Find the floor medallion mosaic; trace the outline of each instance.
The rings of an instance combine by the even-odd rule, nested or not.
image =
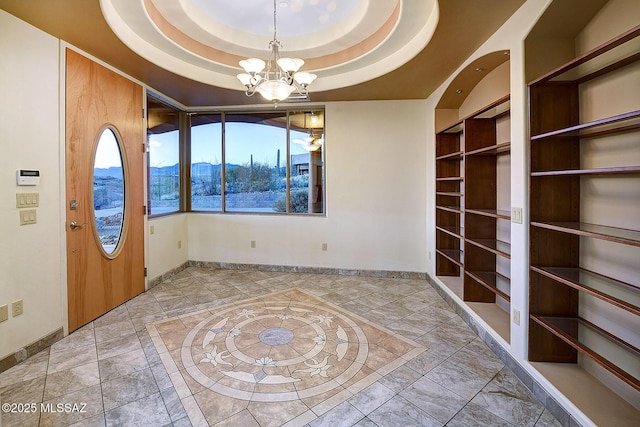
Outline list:
[[[150,324],[147,328],[193,425],[212,425],[223,422],[234,423],[242,421],[232,418],[247,408],[262,425],[305,425],[425,351],[425,347],[299,289],[292,289],[209,309]]]

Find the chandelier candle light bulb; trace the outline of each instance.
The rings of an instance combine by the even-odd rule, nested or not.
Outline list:
[[[267,62],[257,58],[252,58],[240,61],[239,64],[245,72],[236,76],[245,87],[247,96],[252,96],[257,91],[266,99],[275,103],[286,99],[295,91],[301,95],[308,96],[308,86],[316,79],[317,75],[307,72],[297,72],[305,64],[301,58],[281,58],[279,52],[281,44],[277,37],[276,12],[276,0],[274,0],[274,39],[269,43],[270,53]]]

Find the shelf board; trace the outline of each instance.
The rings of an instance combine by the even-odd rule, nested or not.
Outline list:
[[[576,364],[540,362],[529,362],[537,371],[565,396],[597,426],[635,426],[640,418],[640,409],[634,407],[605,385],[581,366]]]
[[[494,239],[481,239],[466,237],[464,240],[480,248],[488,251],[505,258],[510,259],[510,245],[509,243]]]
[[[584,139],[594,138],[607,135],[615,134],[619,134],[629,132],[634,132],[640,129],[640,123],[633,123],[628,125],[612,127],[608,129],[603,129],[590,132],[580,132],[579,136]]]
[[[604,357],[594,351],[579,341],[577,335],[579,327],[585,327],[597,333],[610,341],[640,357],[640,349],[616,337],[595,325],[581,318],[575,318],[544,316],[530,314],[530,318],[537,323],[575,349],[596,362],[610,372],[635,389],[640,391],[640,381]]]
[[[501,280],[509,283],[510,279],[496,272],[488,271],[471,271],[465,270],[464,273],[473,279],[487,289],[505,300],[505,301],[510,302],[510,296],[496,287],[499,280]]]
[[[436,210],[437,209],[444,211],[460,214],[464,213],[463,212],[463,211],[460,207],[456,206],[436,206]]]
[[[436,252],[448,260],[452,262],[462,268],[463,268],[463,251],[454,249],[436,249]]]
[[[438,279],[450,290],[462,301],[463,295],[463,280],[462,276],[437,276]]]
[[[463,228],[461,227],[445,226],[440,226],[436,225],[436,229],[453,236],[462,239],[463,237]]]
[[[480,302],[466,301],[465,304],[472,310],[498,334],[505,342],[510,343],[510,321],[509,314],[496,303],[484,303]]]
[[[511,219],[509,211],[503,210],[481,209],[472,209],[466,208],[466,212],[473,214],[486,216],[501,219],[509,220]]]
[[[563,170],[547,171],[531,172],[531,177],[548,176],[555,176],[578,175],[599,175],[622,174],[636,174],[640,173],[640,166],[627,166],[623,167],[615,167],[591,169],[575,169]]]
[[[437,182],[454,181],[464,181],[464,177],[456,176],[454,177],[437,177],[436,180]]]
[[[580,132],[610,125],[623,121],[639,119],[640,117],[640,110],[630,112],[626,113],[589,122],[540,134],[531,136],[531,141],[536,141],[555,136],[563,136],[568,137],[583,136]],[[613,128],[606,131],[610,133],[614,132]],[[619,129],[623,129],[626,127],[622,127]]]
[[[455,134],[462,133],[463,131],[463,121],[459,121],[454,124],[440,131],[436,132],[438,134]]]
[[[458,197],[462,197],[463,195],[463,193],[459,192],[436,192],[436,196],[441,196]]]
[[[640,24],[615,38],[587,52],[558,68],[542,76],[529,84],[530,86],[538,83],[552,80],[560,76],[569,71],[573,70],[595,58],[603,56],[618,47],[640,36]],[[619,63],[626,64],[627,60],[616,61]]]
[[[474,112],[463,118],[462,124],[465,120],[475,118],[495,118],[502,115],[509,114],[510,110],[510,94],[489,103],[481,109]]]
[[[439,156],[436,157],[436,160],[457,160],[462,158],[463,156],[463,152],[461,151],[456,151],[458,152],[453,152],[445,155]]]
[[[501,154],[510,152],[510,142],[506,142],[498,144],[489,146],[481,148],[466,152],[464,156],[485,155],[490,155]]]
[[[531,266],[531,270],[585,293],[592,295],[620,308],[640,316],[640,304],[635,304],[631,303],[634,299],[640,301],[640,287],[635,286],[600,274],[579,268],[551,267],[543,267]]]
[[[640,231],[631,230],[613,227],[591,224],[575,222],[536,222],[532,221],[530,226],[548,229],[561,232],[589,237],[640,247]]]

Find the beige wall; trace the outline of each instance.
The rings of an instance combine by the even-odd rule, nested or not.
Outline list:
[[[3,64],[0,68],[0,143],[3,154],[0,159],[0,234],[2,241],[0,248],[0,306],[22,298],[25,314],[13,318],[9,308],[9,320],[0,324],[0,359],[62,327],[63,315],[61,307],[62,290],[61,265],[65,257],[60,254],[64,220],[61,215],[60,151],[59,136],[60,102],[58,88],[58,40],[32,27],[0,10],[0,55]],[[15,206],[16,192],[39,192],[36,224],[19,226],[19,210]],[[16,173],[17,169],[38,169],[41,175],[40,185],[33,187],[20,187],[16,185]]]
[[[189,260],[279,265],[422,272],[426,270],[426,234],[424,221],[426,204],[426,130],[424,125],[425,101],[386,101],[331,103],[326,106],[327,131],[326,136],[326,217],[229,214],[189,214]],[[327,243],[327,251],[321,251],[322,243]],[[256,241],[256,248],[249,247],[252,240]]]
[[[487,105],[487,100],[497,100],[505,96],[509,95],[510,89],[510,62],[507,61],[489,72],[473,89],[467,96],[459,109],[459,119],[467,117],[483,108]],[[502,140],[509,141],[508,137]]]
[[[154,279],[171,270],[182,265],[189,260],[188,255],[188,217],[183,214],[177,214],[168,216],[155,218],[149,221],[148,226],[148,257],[147,255],[148,275],[148,279]]]

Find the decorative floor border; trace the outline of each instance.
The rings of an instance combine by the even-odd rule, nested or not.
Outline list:
[[[298,288],[292,288],[150,323],[147,329],[193,425],[216,423],[235,415],[242,402],[276,405],[281,421],[293,425],[306,425],[425,351],[426,347],[358,315]],[[292,402],[295,410],[287,414],[285,402]],[[189,385],[195,383],[203,391],[195,392]]]

